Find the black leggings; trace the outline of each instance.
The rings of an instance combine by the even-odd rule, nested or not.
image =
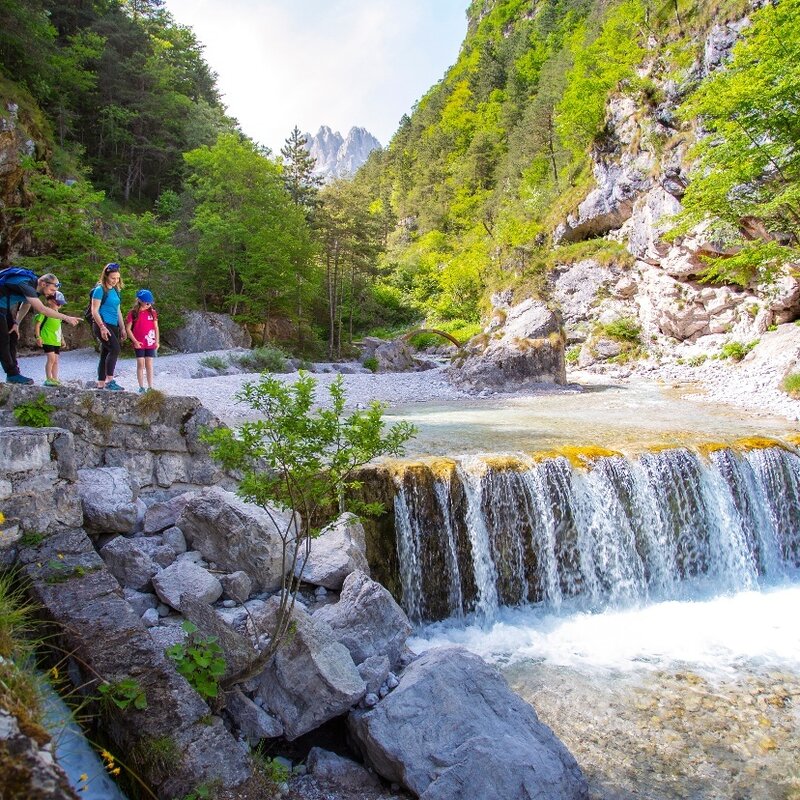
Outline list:
[[[11,376],[20,374],[17,362],[16,351],[18,339],[17,333],[11,333],[10,330],[13,327],[14,319],[10,311],[4,309],[0,309],[0,362],[7,376]]]
[[[107,324],[105,326],[109,333],[108,339],[104,340],[100,334],[99,328],[95,325],[94,332],[100,343],[100,358],[98,366],[98,381],[103,382],[114,376],[117,360],[121,350],[121,346],[119,336],[119,326]]]

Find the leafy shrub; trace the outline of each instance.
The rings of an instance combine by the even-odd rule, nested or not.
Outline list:
[[[193,687],[204,698],[216,697],[218,693],[218,683],[225,671],[226,665],[222,649],[215,637],[199,637],[197,626],[186,619],[181,626],[188,635],[187,640],[168,647],[165,652],[168,657],[175,662],[176,669]]]
[[[21,403],[14,408],[12,413],[19,423],[24,426],[31,427],[51,427],[51,414],[56,410],[55,407],[47,403],[44,393],[40,393],[35,400],[25,403]]]
[[[373,355],[365,358],[363,362],[363,366],[364,366],[374,373],[377,372],[379,364],[377,358]]]
[[[98,689],[103,699],[124,711],[131,705],[136,709],[141,710],[147,709],[148,705],[145,692],[136,679],[127,677],[118,682],[101,684]]]
[[[626,317],[621,317],[601,327],[603,334],[611,338],[639,345],[640,341],[641,328],[633,318]]]
[[[228,360],[221,356],[212,354],[203,357],[199,359],[199,364],[210,369],[213,369],[219,372],[224,371],[228,366]]]
[[[754,340],[748,343],[733,341],[727,343],[722,346],[719,354],[721,358],[728,358],[738,362],[758,344],[758,340]]]
[[[571,348],[566,352],[565,357],[565,361],[570,364],[575,364],[579,361],[580,349],[579,345]]]
[[[785,376],[782,382],[782,390],[795,399],[800,399],[800,372],[794,372]]]
[[[708,356],[705,354],[701,354],[689,358],[687,362],[689,366],[694,367],[700,366],[707,360]]]
[[[280,349],[270,346],[263,346],[254,349],[248,353],[246,353],[232,357],[231,360],[243,369],[250,372],[283,372],[287,371],[286,356]]]

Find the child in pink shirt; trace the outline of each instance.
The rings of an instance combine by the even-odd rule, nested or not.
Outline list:
[[[153,389],[153,360],[160,345],[159,336],[158,316],[153,304],[154,300],[152,292],[147,289],[140,289],[136,294],[137,301],[135,306],[128,314],[126,320],[126,329],[134,348],[137,362],[137,377],[139,385],[139,394]],[[147,390],[144,385],[146,376]]]

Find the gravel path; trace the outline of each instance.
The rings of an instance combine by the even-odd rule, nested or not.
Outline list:
[[[210,353],[176,354],[157,357],[154,367],[155,387],[167,394],[197,397],[206,407],[223,420],[234,422],[249,415],[249,407],[236,404],[235,395],[244,384],[258,379],[258,374],[250,373],[204,378],[190,377],[198,370],[200,359],[210,355],[226,355],[225,350]],[[467,395],[447,381],[442,368],[422,372],[374,374],[370,373],[348,374],[344,375],[348,403],[351,407],[364,406],[375,400],[392,405],[438,400],[454,400]],[[98,358],[94,350],[89,348],[61,353],[59,374],[63,384],[77,386],[94,385]],[[127,390],[138,391],[135,359],[121,359],[118,363],[116,381]],[[44,355],[19,358],[22,373],[41,383],[44,379]],[[317,396],[321,404],[327,397],[327,388],[338,374],[332,372],[315,372],[313,377],[318,381]],[[286,382],[295,382],[298,376],[296,372],[274,376]],[[331,369],[330,365],[315,365],[315,370]]]

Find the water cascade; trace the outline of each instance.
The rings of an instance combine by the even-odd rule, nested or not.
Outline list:
[[[402,605],[416,623],[469,614],[491,618],[500,607],[543,602],[556,609],[570,597],[592,609],[685,597],[698,584],[719,592],[745,590],[785,578],[800,566],[800,456],[794,448],[773,441],[747,440],[737,446],[657,449],[630,458],[604,450],[563,448],[558,452],[528,456],[470,456],[455,460],[439,458],[385,467],[394,487],[394,524]]]

